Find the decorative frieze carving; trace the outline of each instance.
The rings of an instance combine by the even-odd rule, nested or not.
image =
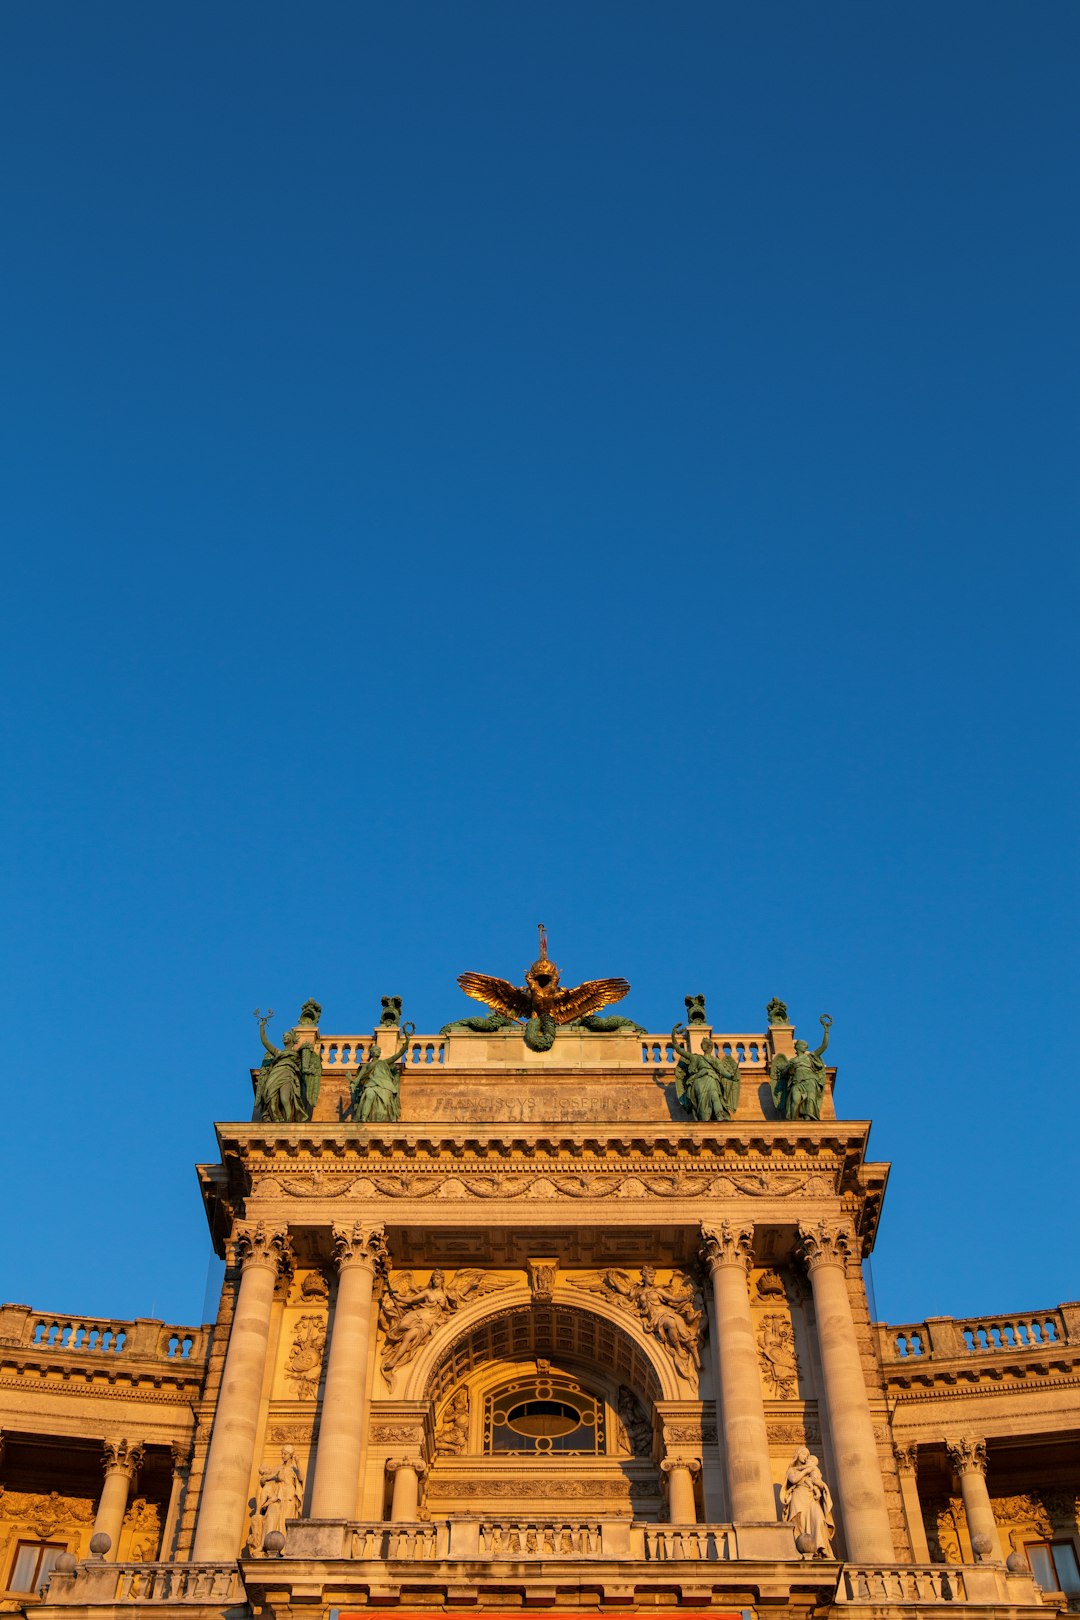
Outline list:
[[[63,1531],[93,1524],[97,1505],[91,1500],[61,1494],[55,1491],[47,1493],[26,1493],[2,1489],[0,1493],[0,1518],[24,1525],[43,1540],[53,1538],[58,1530]]]
[[[297,1323],[293,1341],[285,1367],[286,1380],[292,1385],[296,1399],[316,1399],[320,1377],[327,1330],[325,1318],[319,1315],[305,1314]]]
[[[767,1437],[771,1445],[820,1447],[822,1439],[820,1424],[816,1418],[808,1418],[802,1422],[776,1422],[767,1425]]]
[[[600,1296],[623,1311],[639,1318],[646,1331],[664,1347],[681,1373],[688,1377],[701,1367],[700,1345],[706,1330],[706,1317],[692,1279],[683,1271],[672,1271],[668,1283],[659,1282],[655,1266],[648,1265],[641,1267],[638,1281],[626,1271],[611,1269],[589,1279],[573,1279],[570,1285]]]
[[[130,1532],[131,1538],[127,1559],[131,1562],[151,1562],[157,1559],[161,1537],[161,1523],[158,1505],[140,1497],[132,1502],[124,1520],[124,1527]]]
[[[985,1476],[987,1464],[986,1443],[984,1439],[968,1436],[962,1436],[946,1440],[946,1448],[951,1462],[959,1475],[977,1473]]]
[[[769,1312],[762,1316],[758,1329],[757,1338],[759,1362],[765,1388],[774,1398],[789,1398],[797,1396],[800,1368],[792,1325],[787,1317],[777,1312]]]
[[[797,1176],[781,1171],[744,1176],[733,1172],[659,1171],[612,1172],[599,1167],[588,1177],[575,1170],[538,1173],[530,1169],[495,1174],[464,1167],[450,1173],[434,1171],[370,1172],[347,1178],[337,1172],[275,1173],[257,1176],[256,1193],[258,1197],[277,1196],[325,1199],[350,1195],[416,1199],[433,1198],[453,1200],[460,1198],[550,1200],[565,1198],[584,1200],[742,1196],[759,1197],[830,1196],[836,1189],[836,1175],[823,1172]]]
[[[714,1423],[678,1423],[664,1422],[664,1436],[667,1441],[700,1445],[715,1445],[717,1441],[717,1429]]]
[[[588,1498],[625,1500],[629,1497],[651,1496],[655,1493],[642,1482],[620,1479],[561,1478],[549,1476],[538,1478],[523,1476],[512,1479],[477,1479],[439,1478],[432,1476],[427,1493],[429,1499],[490,1497],[529,1500],[556,1500],[564,1498]]]
[[[268,1441],[275,1444],[290,1444],[306,1446],[311,1443],[317,1430],[313,1432],[311,1423],[290,1424],[289,1423],[270,1425],[267,1436]]]
[[[530,1258],[527,1262],[527,1271],[530,1289],[534,1302],[547,1304],[551,1302],[558,1273],[558,1259],[534,1259]]]
[[[1054,1534],[1055,1525],[1044,1501],[1031,1493],[1007,1497],[991,1499],[991,1506],[995,1520],[1004,1527],[1030,1527],[1049,1540]]]
[[[845,1222],[833,1223],[822,1220],[816,1223],[799,1226],[799,1244],[797,1252],[811,1274],[820,1266],[831,1265],[846,1267],[848,1260],[856,1251],[854,1239],[850,1225]]]
[[[700,1251],[711,1272],[721,1265],[741,1265],[747,1275],[752,1264],[754,1231],[751,1225],[736,1227],[725,1219],[716,1226],[701,1225],[702,1242]]]

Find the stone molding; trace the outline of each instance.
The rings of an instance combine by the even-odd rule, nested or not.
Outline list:
[[[702,1224],[701,1229],[702,1242],[700,1252],[711,1274],[722,1266],[742,1266],[744,1275],[748,1277],[753,1261],[754,1229],[752,1225],[734,1226],[725,1218],[716,1226]]]
[[[386,1267],[388,1252],[384,1224],[366,1226],[358,1220],[351,1228],[335,1224],[332,1228],[333,1257],[339,1271],[354,1265],[369,1269],[374,1273]]]

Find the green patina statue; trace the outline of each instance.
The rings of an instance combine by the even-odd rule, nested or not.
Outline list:
[[[322,1006],[315,1000],[310,998],[303,1004],[298,1021],[298,1027],[317,1027],[322,1014]]]
[[[774,996],[768,1003],[765,1009],[769,1025],[788,1025],[788,1011],[786,1003]]]
[[[410,1038],[415,1031],[414,1024],[406,1023],[401,1026],[401,1044],[390,1059],[383,1058],[381,1047],[375,1042],[369,1047],[366,1061],[358,1067],[352,1089],[351,1120],[361,1123],[397,1123],[400,1119],[400,1085]]]
[[[257,1008],[255,1016],[259,1024],[260,1039],[266,1053],[260,1070],[255,1099],[255,1116],[258,1120],[286,1124],[306,1122],[311,1119],[320,1089],[322,1067],[320,1051],[313,1045],[299,1045],[296,1029],[285,1032],[283,1049],[278,1049],[266,1039],[265,1028],[274,1012],[263,1015]]]
[[[676,1024],[672,1031],[671,1044],[679,1059],[675,1076],[677,1094],[682,1105],[699,1121],[732,1119],[737,1111],[741,1086],[741,1076],[737,1059],[720,1053],[711,1037],[704,1036],[699,1053],[679,1043],[678,1035],[687,1033],[686,1025]]]
[[[501,1030],[520,1027],[518,1020],[507,1017],[500,1013],[494,1011],[488,1016],[479,1015],[462,1018],[444,1025],[439,1032],[442,1036],[464,1031],[479,1033],[493,1033]]]
[[[787,1120],[820,1120],[826,1084],[826,1067],[822,1058],[828,1046],[832,1018],[828,1015],[821,1015],[820,1022],[824,1032],[822,1043],[812,1052],[805,1040],[796,1040],[794,1057],[789,1058],[780,1053],[774,1056],[770,1070],[772,1095],[780,1116]]]
[[[596,1033],[622,1033],[647,1034],[645,1028],[630,1018],[619,1016],[604,1017],[590,1014],[572,1021],[565,1027],[572,1029],[579,1029]]]

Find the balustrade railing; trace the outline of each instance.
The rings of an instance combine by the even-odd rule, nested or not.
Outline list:
[[[120,1355],[158,1358],[180,1362],[197,1362],[205,1356],[209,1331],[206,1327],[174,1326],[152,1318],[126,1321],[40,1312],[18,1305],[0,1305],[0,1343],[34,1349],[58,1351],[82,1355],[112,1357]]]
[[[884,1359],[893,1362],[925,1359],[991,1355],[1000,1352],[1036,1351],[1065,1346],[1070,1340],[1069,1324],[1062,1309],[1046,1311],[961,1319],[953,1318],[932,1318],[925,1322],[900,1325],[878,1325],[879,1341]]]
[[[652,1562],[681,1561],[726,1561],[732,1557],[732,1526],[697,1525],[689,1527],[658,1525],[645,1527],[643,1531],[643,1555],[646,1560]]]
[[[968,1596],[965,1571],[956,1565],[906,1566],[868,1566],[847,1564],[841,1571],[835,1596],[835,1602],[891,1604],[964,1602]]]
[[[600,1557],[604,1555],[602,1522],[556,1518],[530,1517],[485,1521],[480,1523],[478,1552],[481,1558],[543,1558],[585,1556]]]
[[[53,1571],[46,1593],[46,1601],[51,1604],[120,1603],[203,1603],[224,1604],[242,1601],[244,1592],[236,1564],[178,1563],[114,1563],[89,1559],[71,1573]]]
[[[357,1067],[367,1059],[372,1043],[371,1036],[329,1035],[320,1038],[319,1047],[324,1069]],[[719,1034],[712,1037],[723,1054],[735,1057],[742,1067],[765,1068],[770,1061],[770,1050],[767,1037],[761,1034],[735,1035]],[[409,1067],[446,1066],[448,1036],[413,1035],[409,1042],[407,1060]],[[672,1067],[677,1061],[669,1033],[631,1037],[640,1044],[642,1065]],[[391,1044],[396,1048],[400,1038],[396,1029],[388,1028],[378,1042],[384,1053]]]
[[[444,1522],[381,1522],[355,1524],[351,1526],[350,1553],[352,1559],[362,1561],[431,1560],[446,1554],[448,1525]]]

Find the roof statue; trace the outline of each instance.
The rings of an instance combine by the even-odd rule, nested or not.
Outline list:
[[[574,988],[560,988],[559,968],[548,956],[546,928],[541,923],[538,927],[540,955],[525,974],[526,986],[518,987],[503,979],[474,972],[462,973],[457,981],[464,993],[500,1013],[524,1023],[523,1037],[527,1046],[533,1051],[547,1051],[553,1046],[557,1027],[585,1017],[623,998],[631,987],[624,978],[608,978],[588,981]]]

